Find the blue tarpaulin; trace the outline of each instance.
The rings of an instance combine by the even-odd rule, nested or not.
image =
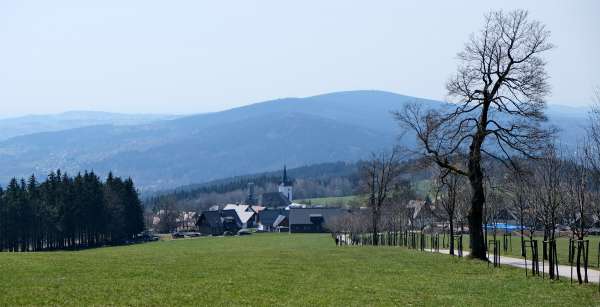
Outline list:
[[[486,229],[491,230],[492,230],[495,228],[498,230],[507,230],[511,231],[515,230],[519,230],[521,229],[520,225],[509,224],[503,223],[497,223],[493,224],[487,224],[485,225]],[[524,227],[524,229],[527,229],[527,227]]]

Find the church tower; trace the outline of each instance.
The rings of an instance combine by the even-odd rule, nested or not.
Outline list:
[[[293,190],[291,182],[288,180],[286,166],[284,165],[282,180],[279,186],[278,191],[288,198],[288,199],[291,203],[293,199]]]

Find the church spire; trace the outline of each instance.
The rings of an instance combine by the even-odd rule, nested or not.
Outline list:
[[[284,167],[282,177],[282,181],[279,186],[278,189],[281,194],[288,199],[289,202],[291,203],[293,199],[293,192],[292,183],[288,180],[287,173],[287,168],[285,164],[284,163]]]
[[[287,173],[286,165],[284,163],[284,168],[283,172],[281,185],[286,186],[288,186],[288,182]]]

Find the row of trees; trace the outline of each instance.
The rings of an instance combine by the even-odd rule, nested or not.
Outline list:
[[[78,248],[122,243],[133,238],[144,229],[143,208],[132,180],[115,177],[111,173],[103,183],[94,172],[86,172],[72,177],[58,171],[49,174],[45,182],[39,183],[33,175],[27,180],[12,179],[4,191],[0,187],[0,251],[35,251],[55,249]]]
[[[534,157],[509,156],[504,159],[488,156],[481,159],[483,197],[485,201],[481,209],[481,222],[478,227],[482,229],[484,224],[493,225],[515,219],[520,226],[521,241],[530,240],[539,235],[549,244],[557,238],[559,231],[568,233],[574,247],[572,258],[577,267],[577,278],[582,282],[581,264],[586,251],[582,242],[592,229],[600,226],[600,88],[595,93],[596,103],[590,113],[590,122],[587,135],[582,137],[576,150],[561,149],[549,139]],[[391,153],[374,155],[371,161],[363,166],[362,183],[368,198],[368,210],[355,211],[329,223],[334,232],[371,233],[373,244],[378,245],[377,239],[382,232],[413,231],[423,232],[426,228],[432,233],[439,232],[440,223],[448,222],[442,231],[452,238],[459,222],[461,232],[468,230],[472,237],[473,231],[470,224],[465,230],[464,222],[471,219],[474,192],[468,177],[438,163],[426,155],[416,169],[427,168],[433,173],[429,205],[414,200],[414,189],[401,180],[402,176],[413,172],[399,163],[408,155],[400,155],[400,151],[395,150]],[[470,164],[468,155],[458,152],[445,158],[452,161],[452,166],[460,169]],[[544,259],[553,262],[549,247],[544,253]],[[454,250],[453,240],[448,240],[451,254]],[[491,230],[494,237],[499,229],[493,226]],[[484,248],[488,238],[484,234]],[[554,272],[550,271],[551,278]]]
[[[579,242],[584,241],[591,230],[600,227],[600,170],[596,166],[600,160],[600,143],[590,141],[578,151],[567,155],[549,145],[541,156],[536,159],[513,159],[516,168],[508,169],[501,163],[492,159],[484,159],[484,193],[486,200],[482,212],[482,224],[490,225],[487,234],[496,238],[497,233],[505,232],[504,228],[495,226],[499,223],[514,221],[520,226],[521,247],[525,246],[523,242],[541,236],[545,242],[553,242],[561,232],[573,241],[573,255],[578,281],[583,282],[582,267],[586,250]],[[467,225],[470,210],[471,192],[466,178],[440,167],[421,165],[429,169],[432,175],[430,197],[419,201],[413,183],[402,179],[410,176],[415,170],[402,167],[398,150],[390,154],[375,155],[370,163],[365,164],[362,179],[364,191],[368,196],[367,209],[353,211],[328,222],[328,229],[337,233],[363,234],[370,233],[373,245],[378,245],[382,233],[395,234],[404,231],[437,234],[444,237],[452,255],[455,249],[453,237],[457,231],[461,234],[471,230]],[[544,260],[554,263],[549,247],[543,253]],[[556,272],[550,271],[551,278]]]

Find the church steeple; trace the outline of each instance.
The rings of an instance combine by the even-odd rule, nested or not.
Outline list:
[[[279,192],[283,194],[291,203],[293,199],[293,190],[292,185],[288,178],[287,173],[287,168],[285,164],[284,167],[282,176],[282,180],[279,186]]]
[[[287,176],[287,172],[286,165],[284,165],[284,167],[283,172],[281,185],[284,186],[289,186],[289,182]]]

